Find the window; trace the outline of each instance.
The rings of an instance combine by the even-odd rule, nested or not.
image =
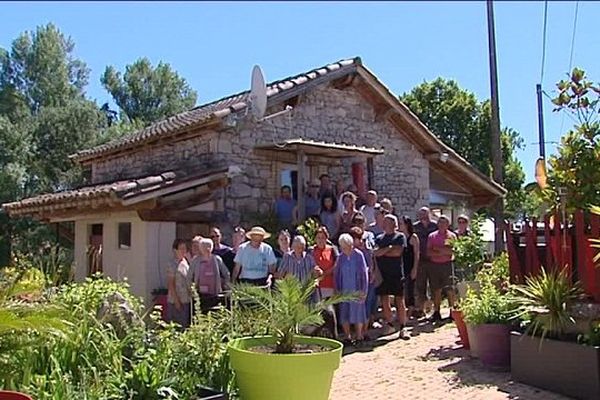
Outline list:
[[[118,223],[118,249],[131,249],[131,223],[127,222],[128,223]]]

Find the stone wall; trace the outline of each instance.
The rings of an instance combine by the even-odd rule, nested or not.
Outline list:
[[[390,123],[375,121],[374,109],[352,88],[340,90],[322,85],[301,97],[298,105],[290,113],[259,124],[245,124],[232,138],[231,154],[233,160],[238,160],[245,174],[232,181],[226,205],[229,210],[241,210],[240,205],[247,205],[255,209],[257,204],[264,207],[277,195],[279,188],[279,172],[284,162],[276,160],[286,158],[276,152],[271,152],[267,155],[252,150],[256,144],[280,143],[287,139],[299,138],[379,148],[383,148],[385,153],[374,158],[374,188],[382,196],[389,197],[396,207],[397,212],[413,215],[418,208],[429,201],[429,163]],[[316,177],[326,170],[333,179],[348,182],[351,178],[351,160],[336,161],[330,159],[327,163],[309,168],[307,179]],[[287,156],[290,163],[295,163],[293,156]],[[280,111],[274,108],[266,113]],[[309,157],[308,161],[319,162]]]
[[[199,136],[184,140],[168,142],[150,146],[141,146],[136,152],[93,163],[92,176],[92,182],[106,182],[126,178],[141,177],[173,170],[189,173],[196,173],[204,169],[221,167],[215,155],[219,148],[211,148],[211,144],[220,134],[214,131],[205,131]]]
[[[126,177],[139,176],[170,170],[182,170],[195,172],[200,169],[228,165],[239,165],[243,171],[242,175],[234,178],[224,194],[224,203],[231,225],[238,224],[245,213],[256,211],[267,212],[280,187],[280,172],[285,164],[296,164],[295,155],[277,151],[255,151],[255,145],[279,143],[287,139],[301,138],[343,144],[359,145],[384,149],[385,153],[374,158],[374,189],[392,200],[398,213],[414,214],[415,210],[429,201],[429,163],[389,122],[375,121],[375,113],[371,105],[351,87],[340,90],[324,85],[300,96],[299,102],[291,112],[257,124],[243,118],[238,119],[237,127],[218,132],[207,132],[193,139],[141,149],[137,153],[93,164],[93,181],[97,182]],[[322,173],[327,171],[334,180],[351,181],[351,161],[308,157],[307,179],[318,177]],[[267,110],[267,115],[282,109],[282,104]]]

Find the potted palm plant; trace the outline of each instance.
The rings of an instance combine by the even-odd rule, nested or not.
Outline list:
[[[296,277],[289,276],[277,281],[275,289],[270,291],[259,287],[240,285],[233,289],[234,302],[244,302],[246,307],[258,307],[269,313],[270,336],[249,337],[232,340],[228,346],[231,365],[235,373],[241,398],[245,400],[273,400],[328,399],[333,373],[338,368],[343,348],[342,343],[330,339],[302,336],[300,333],[303,328],[323,324],[322,312],[332,305],[340,302],[357,300],[357,295],[335,295],[329,299],[311,302],[316,282],[312,280],[302,284]]]
[[[525,284],[514,287],[512,296],[515,306],[515,316],[523,320],[523,329],[511,333],[511,370],[513,378],[518,381],[581,399],[600,399],[600,341],[595,329],[589,332],[587,342],[577,343],[582,335],[575,329],[576,323],[570,312],[572,306],[581,296],[582,290],[576,285],[572,285],[566,270],[546,272],[543,268],[540,275],[527,278]]]

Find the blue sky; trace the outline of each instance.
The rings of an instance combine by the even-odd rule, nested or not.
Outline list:
[[[422,82],[439,76],[456,79],[462,87],[472,91],[481,99],[489,98],[486,10],[485,2],[418,2],[205,2],[201,3],[181,2],[5,3],[0,3],[0,46],[7,48],[19,33],[51,21],[76,42],[75,55],[84,60],[92,70],[88,95],[102,104],[111,98],[99,83],[99,76],[108,64],[121,69],[139,57],[146,56],[154,63],[162,60],[171,64],[198,91],[200,104],[248,88],[251,66],[260,64],[269,80],[275,80],[344,58],[361,56],[365,64],[397,95]],[[518,154],[530,182],[533,178],[533,168],[538,151],[535,84],[540,81],[544,2],[495,2],[499,79],[500,112],[502,124],[518,130],[525,140],[526,148]],[[543,86],[550,95],[554,92],[554,83],[565,77],[569,66],[575,2],[552,2],[548,4],[546,59]],[[583,67],[596,82],[600,79],[600,37],[597,33],[600,19],[600,3],[583,1],[579,5],[573,60],[573,65]],[[557,141],[572,124],[571,120],[553,112],[549,100],[544,97],[544,110],[547,141]],[[555,145],[547,144],[547,152],[553,151]]]

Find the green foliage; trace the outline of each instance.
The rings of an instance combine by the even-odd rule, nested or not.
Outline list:
[[[579,286],[572,284],[565,269],[558,271],[547,272],[543,267],[541,273],[536,276],[527,277],[525,285],[516,285],[512,289],[511,299],[515,304],[514,317],[523,320],[527,326],[527,332],[534,336],[540,335],[542,340],[546,337],[558,339],[563,339],[568,328],[574,326],[575,322],[569,311],[570,306],[583,294]]]
[[[153,313],[147,324],[130,324],[122,336],[112,324],[98,319],[97,310],[105,298],[116,292],[120,294],[139,311],[142,306],[129,294],[127,285],[96,276],[82,283],[71,283],[48,297],[40,295],[39,290],[45,283],[43,273],[28,266],[25,270],[2,269],[0,297],[0,387],[25,392],[40,400],[119,399],[191,399],[198,393],[200,384],[235,394],[234,376],[228,365],[227,342],[232,338],[269,333],[270,315],[262,309],[239,307],[232,310],[220,309],[205,315],[196,315],[190,328],[182,333],[172,324],[165,324],[157,319],[157,313]],[[37,300],[28,303],[18,300],[22,295],[30,299],[32,290]],[[117,313],[126,325],[124,313]],[[18,262],[25,269],[26,260]]]
[[[323,319],[321,312],[331,305],[347,301],[355,301],[359,298],[357,294],[337,294],[329,298],[312,304],[311,299],[315,290],[316,280],[309,280],[303,284],[294,276],[288,276],[283,279],[277,280],[274,290],[266,290],[262,288],[245,284],[238,284],[233,290],[234,298],[242,302],[251,302],[269,314],[269,324],[272,334],[277,338],[275,353],[293,353],[295,346],[295,336],[299,334],[301,329],[305,327],[323,324]]]
[[[508,288],[510,276],[509,267],[509,260],[507,252],[504,252],[499,255],[490,263],[486,263],[477,273],[475,279],[477,281],[484,286],[492,286],[505,293]]]
[[[509,287],[509,274],[508,257],[506,253],[503,253],[490,263],[486,263],[475,275],[475,280],[480,284],[480,290],[476,291],[469,289],[466,298],[460,302],[460,306],[465,316],[465,320],[472,324],[493,324],[495,323],[506,324],[510,322],[511,317],[514,306],[511,300],[507,295],[507,291]]]
[[[161,62],[154,68],[147,58],[142,58],[125,67],[125,72],[122,76],[113,66],[107,67],[101,78],[102,84],[111,95],[129,121],[142,121],[146,124],[168,117],[189,109],[194,106],[197,98],[196,92],[190,88],[186,81],[171,69],[170,65]]]
[[[476,325],[481,324],[504,324],[509,323],[511,304],[503,292],[491,285],[481,285],[481,290],[477,292],[469,290],[466,297],[460,304],[465,319],[468,323]]]
[[[456,151],[479,170],[487,176],[491,176],[491,147],[489,138],[491,115],[490,101],[479,102],[474,93],[460,87],[456,81],[437,78],[436,80],[422,83],[414,88],[408,93],[403,94],[400,98],[434,134]],[[514,217],[521,211],[520,205],[525,196],[522,191],[525,175],[521,164],[516,158],[516,149],[523,147],[523,141],[517,132],[509,128],[503,128],[501,136],[501,142],[503,153],[504,168],[503,173],[504,185],[508,191],[505,201],[505,211],[509,217]]]
[[[559,93],[553,102],[556,106],[555,111],[565,112],[568,116],[576,121],[575,127],[562,137],[557,154],[550,157],[548,176],[549,186],[545,192],[545,199],[555,207],[559,207],[559,188],[566,188],[566,202],[567,210],[585,209],[594,204],[600,204],[600,118],[598,117],[600,96],[600,86],[588,79],[584,71],[578,68],[574,68],[568,80],[561,80],[557,85]]]
[[[297,231],[306,239],[307,246],[310,247],[315,245],[316,235],[318,230],[320,226],[319,222],[313,218],[309,218],[297,227]]]
[[[471,234],[461,236],[451,241],[453,251],[458,274],[461,280],[470,281],[475,280],[475,275],[481,268],[485,260],[485,246],[482,238],[481,227],[484,219],[480,216],[476,216],[470,224]]]
[[[129,286],[127,282],[116,282],[108,277],[102,277],[99,273],[91,277],[87,277],[84,283],[72,283],[59,288],[55,301],[68,307],[79,307],[85,311],[96,313],[104,300],[110,295],[114,293],[120,293],[125,299],[138,313],[142,311],[142,305],[141,300],[134,297],[129,290]]]
[[[590,346],[600,346],[600,322],[596,321],[590,325],[590,328],[588,333],[584,335],[583,339],[583,343]]]

